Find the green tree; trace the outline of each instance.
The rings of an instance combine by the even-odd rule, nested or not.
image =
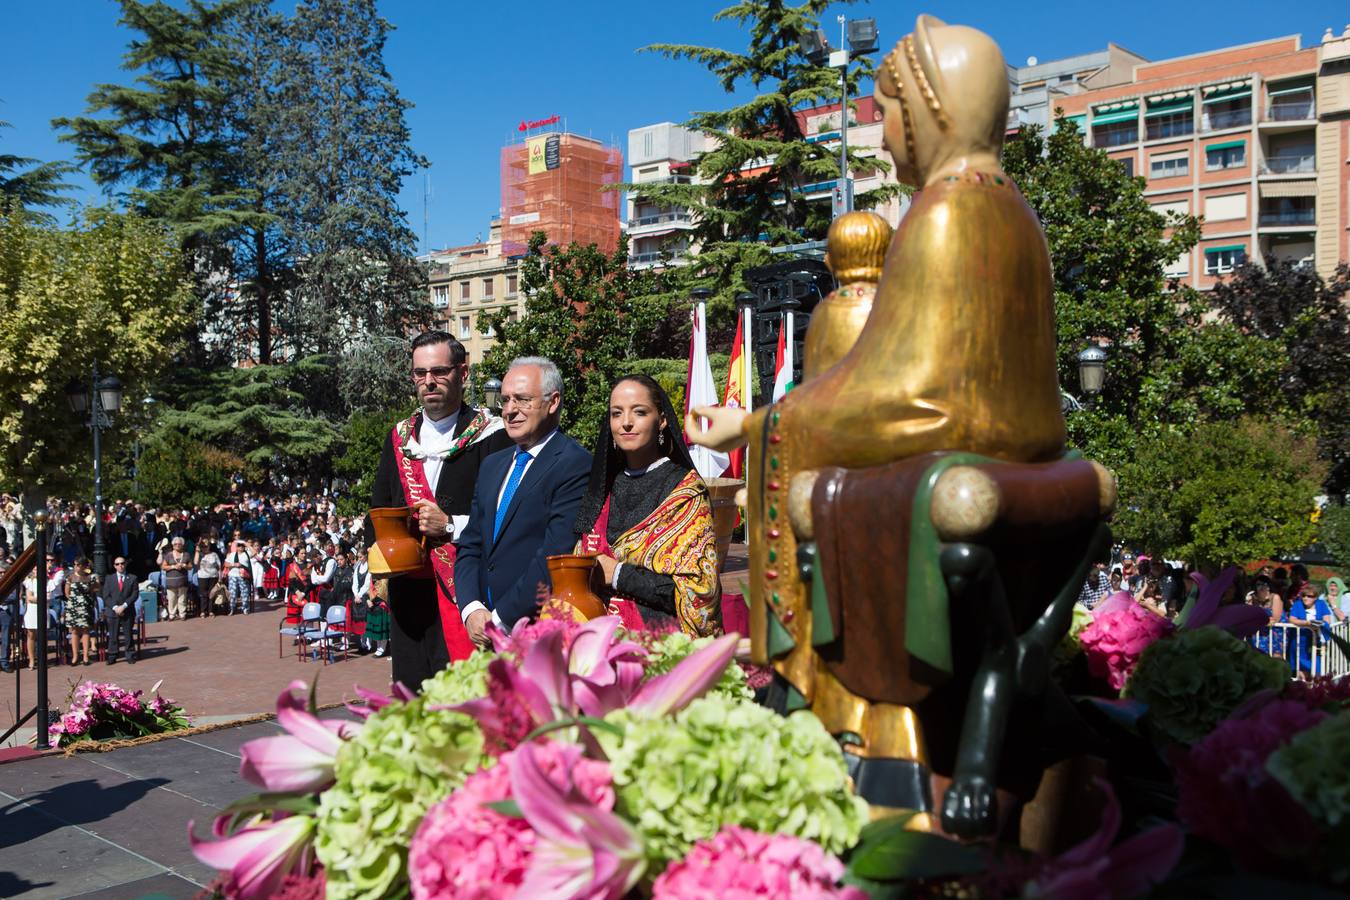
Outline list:
[[[54,221],[50,213],[40,212],[39,208],[69,206],[73,201],[62,193],[72,190],[74,186],[62,180],[76,170],[67,162],[42,162],[35,159],[0,153],[0,211],[13,203],[24,209],[30,218],[42,224],[50,224]],[[0,121],[0,128],[12,127],[9,123]]]
[[[627,264],[627,242],[623,239],[611,255],[593,245],[550,246],[543,231],[532,234],[528,253],[521,263],[521,285],[526,297],[526,315],[515,323],[509,320],[504,310],[488,317],[484,327],[493,329],[499,339],[474,369],[476,383],[490,375],[503,376],[512,358],[530,355],[544,356],[554,361],[562,372],[565,389],[562,428],[577,437],[589,436],[607,407],[611,383],[625,373],[627,362],[642,357],[642,339],[656,323],[664,321],[668,309],[658,296],[659,276],[647,271],[632,271]]]
[[[622,187],[656,204],[689,209],[695,217],[694,237],[701,250],[689,264],[674,271],[666,301],[674,309],[693,287],[706,287],[715,292],[709,306],[710,333],[720,337],[734,330],[735,295],[745,291],[744,270],[771,262],[770,247],[824,238],[832,217],[831,202],[823,199],[809,200],[805,188],[840,177],[838,150],[827,142],[807,142],[800,110],[839,101],[839,70],[810,63],[799,49],[803,37],[816,31],[829,0],[808,0],[795,6],[781,0],[743,0],[718,12],[713,20],[735,22],[748,32],[749,43],[743,52],[677,43],[657,43],[642,49],[676,60],[691,60],[707,68],[729,95],[748,87],[754,95],[726,109],[696,113],[684,126],[712,137],[712,147],[696,157],[691,166],[698,184],[629,184]],[[849,148],[849,169],[862,176],[891,169],[888,161]],[[856,208],[869,209],[903,192],[899,185],[887,183],[855,197]],[[856,96],[874,68],[870,58],[856,57],[846,76],[850,96]]]
[[[1234,330],[1264,344],[1271,375],[1261,400],[1270,408],[1308,419],[1316,433],[1320,457],[1330,464],[1325,489],[1337,497],[1350,491],[1350,374],[1350,311],[1345,302],[1350,283],[1350,269],[1343,263],[1328,284],[1311,267],[1271,258],[1263,265],[1246,265],[1216,286],[1209,299],[1221,320],[1232,325]]]
[[[287,365],[184,371],[172,394],[176,405],[161,412],[157,433],[172,431],[239,456],[267,477],[283,474],[314,476],[325,473],[329,454],[338,441],[338,430],[330,420],[314,414],[315,392],[326,386],[331,392],[334,378],[331,360],[313,356]]]
[[[64,229],[31,221],[16,207],[0,218],[0,369],[0,482],[21,484],[28,492],[63,489],[89,465],[89,444],[69,412],[63,389],[72,378],[88,379],[92,361],[122,378],[129,398],[135,398],[149,380],[164,370],[178,346],[177,336],[189,320],[189,287],[174,240],[162,227],[137,217],[91,209],[76,228]]]
[[[1318,526],[1318,541],[1341,567],[1350,566],[1350,505],[1330,505],[1323,509]]]
[[[1238,422],[1205,422],[1191,432],[1171,428],[1145,436],[1137,445],[1133,458],[1119,467],[1120,494],[1114,527],[1118,536],[1161,555],[1205,564],[1240,563],[1300,550],[1313,542],[1318,526],[1309,519],[1325,468],[1317,459],[1315,446],[1276,421],[1266,419],[1245,419]]]
[[[355,412],[344,425],[341,434],[342,452],[333,459],[334,475],[348,480],[349,486],[338,501],[338,512],[343,515],[362,515],[370,506],[374,479],[385,442],[396,422],[410,415],[411,402],[403,406],[368,412]]]
[[[140,490],[139,501],[159,507],[211,507],[229,495],[231,475],[246,469],[246,461],[238,455],[195,441],[176,431],[166,431],[146,444],[140,455],[138,478]]]

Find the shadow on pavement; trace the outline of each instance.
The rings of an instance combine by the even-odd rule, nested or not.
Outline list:
[[[70,782],[32,794],[0,808],[0,849],[25,843],[68,825],[85,825],[99,822],[139,801],[152,790],[169,783],[164,777],[141,780],[132,780],[106,788],[91,779]],[[0,896],[15,896],[2,888],[0,883]]]

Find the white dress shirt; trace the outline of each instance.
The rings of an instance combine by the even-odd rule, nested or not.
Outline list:
[[[455,440],[454,432],[461,410],[457,409],[440,420],[433,420],[424,412],[417,439],[423,450],[428,454],[423,460],[423,464],[427,482],[434,497],[443,463],[443,454],[447,453],[453,445]]]

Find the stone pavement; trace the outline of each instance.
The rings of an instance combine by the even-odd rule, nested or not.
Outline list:
[[[83,753],[68,757],[53,755],[0,765],[0,897],[22,897],[28,900],[81,897],[115,900],[151,897],[188,898],[198,894],[217,874],[193,858],[187,836],[188,821],[194,821],[197,835],[205,837],[218,810],[258,790],[239,776],[239,747],[245,740],[284,733],[274,722],[265,721],[103,753]],[[331,710],[324,716],[349,716],[344,710]]]

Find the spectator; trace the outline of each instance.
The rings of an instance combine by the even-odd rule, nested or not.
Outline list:
[[[361,639],[360,646],[364,652],[372,649],[365,630],[370,611],[372,579],[369,571],[366,548],[359,544],[353,552],[354,556],[354,563],[352,571],[352,620],[360,624]]]
[[[233,615],[238,608],[246,615],[250,613],[253,595],[253,581],[252,560],[246,549],[245,539],[237,538],[234,542],[233,549],[226,557],[224,564],[228,586],[229,608],[227,615]]]
[[[1115,593],[1122,590],[1123,578],[1123,573],[1121,567],[1117,566],[1112,568],[1109,578],[1110,582],[1110,593]]]
[[[1284,618],[1284,605],[1282,599],[1271,588],[1271,579],[1263,574],[1255,579],[1253,590],[1247,594],[1247,603],[1259,607],[1267,611],[1269,615],[1269,625],[1279,624]]]
[[[221,576],[221,558],[214,540],[209,538],[197,542],[195,561],[197,573],[197,588],[201,617],[209,617],[213,614],[212,603],[212,593]]]
[[[1159,579],[1149,576],[1146,580],[1144,585],[1136,595],[1135,599],[1140,605],[1159,616],[1168,618],[1168,610],[1162,595]]]
[[[96,589],[90,561],[82,556],[74,561],[71,574],[66,583],[66,601],[64,613],[64,624],[69,631],[72,665],[78,664],[91,665],[90,653],[93,642],[90,631],[97,617]]]
[[[1080,590],[1078,602],[1090,611],[1098,605],[1108,596],[1110,589],[1110,580],[1105,570],[1105,563],[1096,563],[1089,571],[1084,584]]]
[[[1346,588],[1343,580],[1337,577],[1327,579],[1324,598],[1338,620],[1345,621],[1350,615],[1350,596],[1347,596]]]
[[[167,610],[166,621],[187,619],[187,599],[189,588],[187,573],[191,563],[185,548],[185,538],[178,536],[171,539],[169,545],[160,557],[160,566],[163,576]]]
[[[1143,586],[1143,579],[1136,567],[1136,558],[1134,554],[1128,551],[1122,556],[1121,565],[1123,580],[1123,588],[1133,594],[1137,592]]]
[[[20,607],[20,588],[14,588],[6,595],[0,598],[0,672],[8,673],[12,671],[10,663],[11,647],[11,637],[21,622]],[[13,562],[7,547],[0,547],[0,575],[4,574]],[[1,517],[4,510],[0,510]]]

